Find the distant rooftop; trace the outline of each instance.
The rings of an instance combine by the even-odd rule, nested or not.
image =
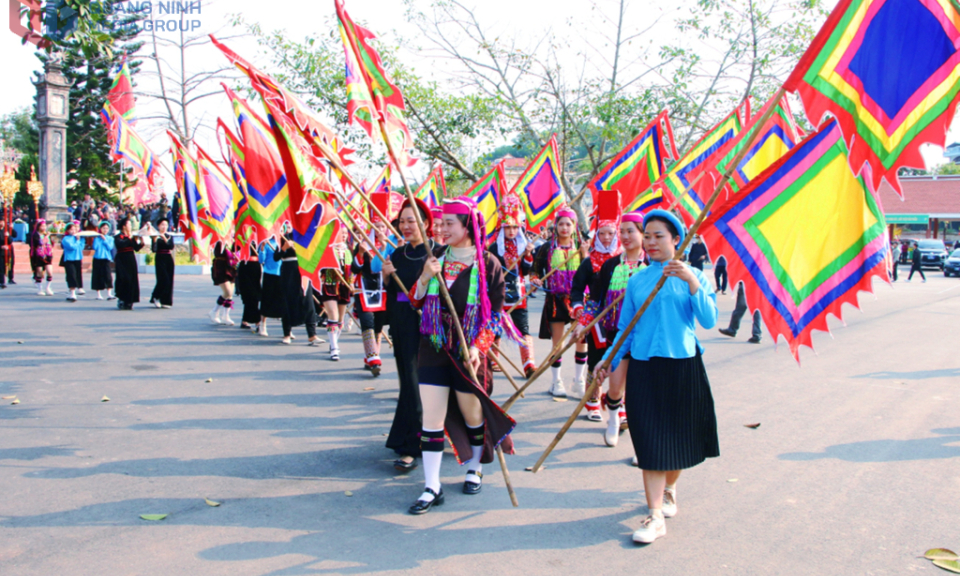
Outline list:
[[[903,193],[902,201],[891,186],[884,181],[879,190],[879,194],[884,212],[891,214],[910,214],[927,215],[931,218],[950,219],[960,219],[960,175],[951,175],[947,176],[900,176]]]

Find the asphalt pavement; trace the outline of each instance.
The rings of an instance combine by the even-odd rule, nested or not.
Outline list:
[[[460,494],[461,473],[448,449],[441,475],[448,494],[446,504],[419,518],[405,513],[423,487],[421,470],[402,476],[391,467],[393,453],[383,447],[398,395],[392,353],[384,346],[384,375],[375,379],[363,370],[360,334],[343,335],[341,362],[329,362],[325,348],[308,348],[302,327],[293,346],[280,345],[280,322],[271,322],[269,339],[210,322],[206,315],[219,292],[206,277],[177,277],[174,308],[160,311],[143,303],[127,313],[87,295],[75,304],[64,302],[62,275],[58,274],[56,297],[38,297],[24,280],[0,294],[0,575],[113,575],[512,574],[939,574],[940,570],[918,556],[933,546],[960,550],[960,281],[930,270],[928,283],[875,283],[876,295],[861,294],[861,310],[845,307],[844,323],[831,319],[833,334],[815,333],[816,352],[802,348],[799,366],[785,344],[749,344],[749,321],[734,340],[711,330],[700,330],[717,409],[722,455],[684,473],[679,484],[679,515],[667,521],[668,534],[648,547],[634,546],[629,537],[646,514],[640,471],[632,466],[628,432],[615,449],[602,446],[603,425],[580,419],[537,475],[527,471],[576,405],[548,397],[549,372],[514,406],[516,455],[506,458],[521,507],[512,508],[497,464],[485,466],[484,490],[477,497]],[[719,297],[721,327],[727,323],[736,291]],[[511,386],[498,375],[495,399],[505,401]],[[148,299],[154,276],[143,275],[142,292]],[[568,383],[573,375],[572,352],[564,365]],[[140,519],[147,514],[167,514],[162,521]],[[537,341],[542,356],[550,347]]]

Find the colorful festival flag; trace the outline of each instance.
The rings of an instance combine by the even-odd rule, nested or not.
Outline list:
[[[850,172],[847,150],[837,123],[830,121],[795,147],[767,170],[753,179],[737,194],[716,207],[705,222],[701,232],[711,256],[726,256],[731,286],[743,281],[748,304],[759,310],[768,330],[775,338],[784,337],[797,361],[801,344],[812,348],[811,331],[828,331],[827,317],[830,313],[841,319],[843,303],[857,304],[857,293],[862,290],[872,291],[872,277],[886,279],[886,223],[880,207],[863,179]]]
[[[424,202],[430,207],[439,206],[441,201],[447,194],[445,181],[442,168],[442,164],[437,164],[428,177],[416,192],[416,197]]]
[[[340,33],[346,57],[346,85],[348,100],[347,107],[349,122],[360,124],[372,139],[376,131],[380,133],[379,120],[384,120],[383,138],[389,139],[400,163],[405,166],[412,166],[417,160],[409,155],[414,142],[404,119],[405,106],[401,92],[388,76],[378,52],[367,42],[376,38],[372,32],[355,24],[347,13],[341,0],[335,0]]]
[[[328,195],[335,193],[333,187],[323,174],[324,168],[310,150],[310,144],[302,136],[292,120],[269,101],[264,99],[267,115],[287,177],[290,206],[287,216],[292,228],[291,235],[298,261],[301,277],[309,280],[315,288],[319,289],[321,284],[320,273],[322,269],[340,267],[331,246],[339,236],[340,224]]]
[[[202,200],[198,187],[198,170],[197,162],[175,134],[167,129],[167,134],[171,141],[171,153],[174,158],[174,170],[178,195],[182,209],[180,215],[180,228],[184,235],[185,242],[190,249],[191,260],[201,263],[209,263],[209,242],[201,232],[200,219]]]
[[[960,98],[960,5],[950,0],[841,0],[811,44],[784,86],[785,90],[798,92],[809,120],[816,126],[821,124],[826,114],[836,118],[850,151],[851,168],[859,175],[865,163],[870,164],[873,189],[878,189],[882,177],[901,194],[897,173],[900,167],[925,168],[919,148],[923,142],[943,146]]]
[[[488,242],[494,238],[500,226],[499,213],[499,205],[500,199],[506,191],[506,178],[503,170],[502,163],[498,163],[475,183],[464,195],[473,198],[484,218],[486,238]]]
[[[238,247],[240,254],[240,259],[246,261],[249,257],[249,245],[256,245],[259,241],[256,234],[257,227],[253,221],[249,209],[249,204],[247,200],[246,185],[243,174],[243,145],[241,140],[226,124],[222,119],[218,118],[218,132],[223,133],[227,143],[226,153],[221,149],[224,161],[230,168],[230,173],[234,182],[234,204],[235,208],[234,229],[234,240]]]
[[[627,213],[640,208],[627,208],[635,203],[643,205],[646,201],[636,202],[643,196],[647,196],[653,183],[660,179],[666,170],[666,159],[679,159],[667,111],[663,111],[619,153],[605,165],[587,185],[593,194],[594,206],[598,203],[597,197],[600,190],[618,190],[621,194],[622,207]]]
[[[136,105],[133,88],[132,79],[125,56],[116,76],[107,94],[107,100],[111,105],[115,111],[122,115],[129,125],[135,126],[138,119],[136,109]]]
[[[802,138],[791,111],[786,97],[782,97],[779,102],[768,101],[759,112],[752,117],[749,126],[743,130],[726,146],[718,164],[712,168],[714,183],[718,181],[748,141],[752,140],[751,148],[744,156],[728,182],[731,191],[735,192],[741,189],[747,182],[761,173],[778,160]],[[772,105],[776,105],[775,110],[762,127],[756,124]],[[700,198],[704,201],[709,198]]]
[[[677,208],[688,226],[692,224],[699,215],[706,201],[712,193],[715,185],[711,178],[702,177],[697,182],[695,172],[702,171],[707,167],[716,165],[719,154],[727,143],[731,142],[740,132],[745,122],[749,117],[749,102],[747,101],[708,131],[671,168],[667,175],[659,182],[655,186],[663,192],[665,200],[671,203],[678,201]]]
[[[279,237],[282,224],[289,205],[289,195],[287,178],[272,129],[250,106],[246,101],[224,86],[233,106],[239,127],[244,153],[242,167],[242,173],[246,188],[249,215],[255,227],[255,232],[259,243],[272,237]]]
[[[270,100],[272,104],[291,118],[304,136],[329,146],[337,156],[340,164],[344,167],[354,163],[347,157],[355,151],[344,146],[341,139],[317,116],[315,112],[298,97],[282,86],[269,75],[261,71],[219,41],[211,34],[211,41],[227,58],[232,63],[247,76],[253,86],[265,99]]]
[[[236,208],[234,202],[237,195],[232,177],[227,176],[210,155],[201,146],[196,146],[197,151],[198,185],[199,194],[205,208],[199,215],[199,222],[202,228],[211,237],[211,246],[219,243],[226,245],[232,244]]]
[[[162,187],[162,178],[153,152],[142,138],[116,109],[109,102],[105,102],[101,111],[101,116],[107,125],[108,137],[111,142],[111,159],[115,162],[123,162],[127,167],[131,168],[137,178],[142,178],[146,186],[146,195],[141,194],[139,202],[144,203],[154,202],[159,200]]]
[[[563,192],[561,184],[561,168],[555,134],[533,160],[513,187],[512,192],[518,195],[523,202],[527,217],[527,226],[530,231],[537,232],[547,223],[557,209],[564,203]]]

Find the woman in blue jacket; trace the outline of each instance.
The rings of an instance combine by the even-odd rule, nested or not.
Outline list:
[[[75,221],[68,225],[61,241],[61,246],[63,250],[63,264],[69,293],[65,301],[72,302],[77,302],[77,293],[84,294],[82,279],[82,253],[85,241],[76,236],[79,229],[79,223]]]
[[[109,235],[110,225],[108,221],[104,220],[99,225],[99,235],[94,239],[93,248],[94,249],[91,282],[91,289],[97,291],[97,300],[105,300],[102,291],[107,290],[107,300],[112,300],[116,298],[112,293],[113,285],[113,279],[111,265],[113,261],[115,247],[114,238]]]
[[[628,283],[617,329],[627,338],[612,359],[611,370],[615,370],[621,360],[628,360],[625,402],[630,432],[639,466],[642,470],[645,493],[650,514],[632,536],[635,542],[648,544],[666,534],[665,519],[677,514],[676,484],[682,470],[698,465],[707,458],[719,456],[716,415],[711,391],[701,356],[703,350],[695,336],[696,322],[708,329],[713,328],[717,320],[716,295],[703,272],[675,259],[677,248],[684,238],[684,228],[677,216],[662,210],[653,210],[644,219],[644,250],[650,259],[650,265],[633,276]],[[625,330],[663,275],[668,279],[631,332]],[[597,378],[605,379],[607,372],[598,372]]]

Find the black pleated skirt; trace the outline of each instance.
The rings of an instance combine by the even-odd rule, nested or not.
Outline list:
[[[552,338],[552,332],[551,323],[562,323],[566,324],[573,321],[567,301],[563,298],[558,298],[548,292],[545,297],[544,304],[538,336],[539,338],[548,340]]]
[[[155,259],[155,271],[156,283],[155,288],[152,294],[151,301],[158,301],[162,305],[173,306],[173,300],[175,264],[172,254],[156,254]]]
[[[113,277],[111,267],[111,261],[107,259],[94,259],[92,265],[91,288],[97,291],[113,288]]]
[[[283,313],[283,294],[279,275],[268,274],[264,273],[262,277],[262,286],[260,304],[260,313],[263,317],[276,319],[282,317]]]
[[[625,398],[625,405],[631,437],[640,469],[660,471],[680,470],[696,466],[708,458],[720,456],[716,417],[711,390],[701,356],[699,352],[694,358],[680,359],[654,357],[647,361],[629,360]]]

